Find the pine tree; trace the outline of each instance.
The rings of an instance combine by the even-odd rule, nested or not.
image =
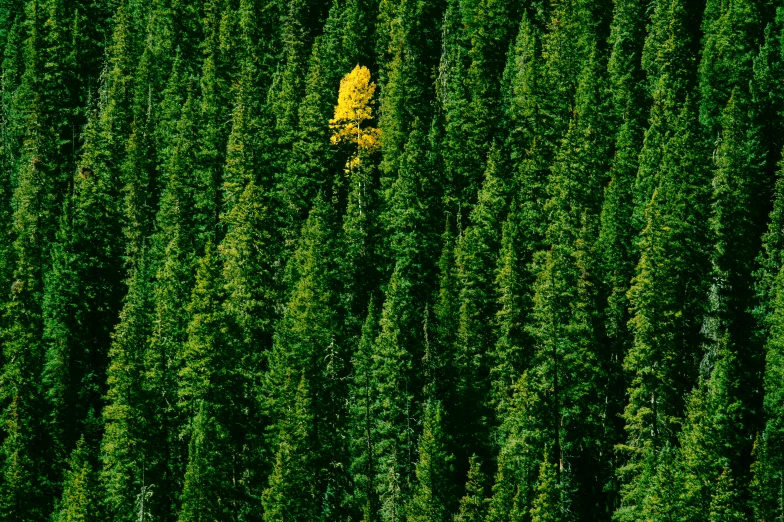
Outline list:
[[[509,203],[508,216],[502,226],[496,280],[498,304],[497,321],[497,344],[490,350],[491,362],[490,375],[492,388],[491,403],[497,410],[496,415],[499,422],[504,418],[514,384],[520,374],[528,365],[529,353],[523,353],[532,342],[525,329],[532,307],[533,274],[530,268],[534,253],[543,248],[546,223],[544,210],[546,180],[549,175],[549,166],[542,163],[538,138],[540,87],[541,36],[536,30],[528,12],[524,10],[515,44],[510,47],[502,84],[503,124],[509,136],[501,149],[505,152],[507,169],[511,170],[505,182]]]
[[[530,310],[524,283],[528,271],[521,259],[518,247],[522,240],[520,230],[511,214],[503,224],[496,280],[498,291],[497,333],[498,339],[491,353],[490,368],[491,400],[496,410],[495,414],[497,422],[506,416],[515,382],[522,369],[530,367],[531,349],[530,340],[525,331],[525,326]]]
[[[413,472],[416,434],[414,430],[418,417],[414,402],[422,385],[415,363],[422,355],[422,338],[419,334],[421,326],[411,314],[419,312],[412,291],[413,283],[402,266],[393,272],[388,285],[379,323],[380,331],[373,348],[371,378],[375,384],[377,395],[375,406],[376,472],[376,486],[380,502],[380,519],[385,522],[397,522],[405,519],[405,501]]]
[[[739,507],[740,501],[729,467],[724,469],[718,479],[715,493],[711,502],[710,512],[708,522],[740,522],[748,519]]]
[[[289,374],[286,379],[283,397],[287,404],[283,409],[285,413],[278,426],[277,447],[274,466],[269,479],[269,485],[262,496],[263,518],[265,522],[288,520],[300,522],[319,519],[318,499],[314,484],[315,478],[311,461],[313,457],[311,442],[311,427],[312,411],[306,382],[303,375],[295,389],[293,375]]]
[[[642,65],[647,74],[649,82],[649,93],[652,103],[642,148],[639,153],[639,169],[633,191],[634,210],[632,223],[638,233],[645,227],[645,209],[659,180],[658,171],[662,170],[663,150],[673,133],[680,108],[695,88],[696,75],[695,36],[696,30],[694,21],[698,11],[677,0],[656,2],[651,18],[649,31],[642,54]]]
[[[760,384],[762,379],[763,353],[762,338],[754,335],[756,325],[751,310],[755,303],[753,284],[754,258],[760,249],[768,208],[751,199],[768,199],[772,189],[766,167],[768,152],[765,147],[761,122],[753,115],[761,109],[749,93],[754,74],[753,63],[762,35],[760,23],[762,3],[730,2],[718,11],[716,20],[710,25],[700,68],[703,97],[700,120],[717,143],[714,155],[714,200],[711,222],[716,248],[713,260],[715,276],[714,335],[726,338],[727,348],[736,352],[741,371],[738,378],[750,384],[747,390],[738,390],[738,399],[747,405],[745,424],[756,425],[761,401]],[[737,441],[740,446],[733,452],[744,456],[732,460],[732,469],[743,470],[748,469],[751,443]],[[740,472],[741,483],[745,483],[744,472]]]
[[[770,336],[766,346],[766,363],[764,379],[764,409],[767,420],[764,430],[757,438],[754,455],[756,460],[753,466],[753,478],[752,487],[755,518],[762,520],[774,520],[784,514],[784,495],[781,490],[784,480],[782,459],[784,442],[781,411],[784,410],[784,398],[782,394],[784,378],[784,358],[781,345],[783,323],[781,314],[782,306],[784,277],[781,271],[775,282],[775,292],[772,307],[773,313],[769,316],[767,325],[770,330]]]
[[[462,427],[456,435],[458,443],[461,447],[461,459],[475,452],[483,457],[490,456],[482,444],[488,437],[492,414],[488,411],[489,377],[490,364],[486,355],[491,351],[496,341],[493,320],[498,310],[494,284],[494,272],[498,263],[501,235],[501,221],[508,210],[507,201],[508,183],[500,149],[494,148],[489,157],[484,183],[470,215],[471,225],[466,228],[456,247],[457,279],[459,295],[458,331],[452,364],[458,380],[455,392],[457,402],[452,405],[453,414],[461,418]]]
[[[182,506],[179,516],[180,521],[200,520],[204,517],[223,519],[237,512],[233,471],[231,466],[240,456],[232,446],[226,425],[227,409],[220,397],[231,397],[239,390],[226,384],[233,374],[224,361],[233,359],[225,342],[222,285],[220,258],[210,244],[199,264],[197,276],[188,308],[191,318],[188,328],[187,344],[182,349],[183,366],[178,373],[180,384],[178,392],[181,407],[193,416],[187,427],[189,437],[188,460],[182,494]],[[230,452],[233,458],[226,458]]]
[[[709,256],[706,225],[708,209],[707,153],[699,149],[700,138],[694,105],[689,102],[681,110],[671,138],[664,150],[657,187],[646,209],[646,224],[640,244],[641,256],[629,294],[632,310],[630,325],[634,334],[634,343],[624,362],[624,368],[630,374],[629,402],[624,413],[629,443],[624,449],[631,460],[620,470],[625,484],[623,491],[623,517],[636,517],[633,505],[646,493],[635,490],[643,485],[640,481],[644,454],[656,451],[675,438],[684,409],[683,399],[685,392],[694,385],[702,340],[701,327],[704,312]],[[674,258],[672,251],[680,254]]]
[[[372,298],[368,306],[367,316],[362,329],[362,334],[352,359],[353,374],[349,389],[350,405],[349,409],[351,437],[349,449],[351,453],[351,475],[354,483],[353,506],[355,511],[362,514],[362,519],[368,522],[377,519],[378,501],[375,491],[375,437],[374,420],[376,396],[372,379],[372,348],[377,335],[378,315]]]
[[[485,478],[481,468],[481,464],[476,456],[472,456],[469,462],[469,470],[465,487],[466,493],[460,500],[458,513],[454,517],[454,522],[481,522],[485,520],[487,508],[487,500],[485,497]]]
[[[479,0],[475,2],[459,2],[464,19],[468,18],[467,31],[470,44],[468,55],[470,62],[466,75],[466,84],[470,96],[464,123],[467,127],[466,142],[462,144],[465,163],[460,166],[463,179],[459,180],[464,191],[461,203],[471,205],[476,200],[481,184],[481,175],[487,169],[493,168],[488,162],[492,144],[492,137],[500,126],[500,110],[497,102],[500,92],[500,81],[504,67],[507,49],[505,45],[511,38],[515,23],[519,17],[518,3],[495,0]]]
[[[575,115],[557,156],[547,188],[550,198],[545,206],[549,223],[546,236],[550,249],[537,255],[538,272],[534,288],[534,305],[530,330],[535,342],[532,364],[532,392],[540,394],[547,411],[539,424],[545,428],[553,456],[564,469],[558,476],[563,489],[562,509],[578,513],[580,518],[598,518],[605,509],[598,495],[613,470],[601,469],[601,456],[609,453],[615,441],[606,439],[603,424],[608,368],[604,334],[599,314],[598,273],[595,247],[598,236],[601,188],[605,183],[609,143],[599,112],[605,103],[600,87],[600,61],[594,51],[582,71],[576,98]]]
[[[59,510],[55,512],[53,519],[57,522],[88,522],[101,520],[101,502],[98,478],[93,468],[93,459],[83,437],[77,443],[68,463],[68,469],[65,474],[63,494]]]
[[[346,393],[349,355],[339,327],[342,323],[334,287],[336,279],[334,260],[328,253],[335,243],[334,213],[324,201],[317,202],[303,230],[298,249],[288,268],[292,290],[283,316],[276,326],[274,343],[269,356],[269,370],[265,378],[264,400],[273,424],[283,422],[285,410],[281,409],[286,403],[281,394],[289,375],[302,374],[313,389],[309,401],[312,405],[312,422],[309,428],[318,444],[313,446],[309,457],[313,469],[348,470],[348,441],[341,435],[345,429],[346,415],[344,398]],[[346,473],[334,471],[318,477],[313,493],[323,503],[320,507],[324,516],[341,511],[349,485]]]
[[[133,518],[134,506],[141,489],[150,485],[144,478],[146,449],[145,444],[149,412],[146,408],[146,396],[142,386],[144,362],[144,350],[152,329],[151,320],[154,309],[151,288],[151,268],[146,260],[146,250],[143,249],[126,282],[128,289],[109,353],[109,366],[107,372],[107,404],[104,410],[105,431],[101,443],[101,457],[103,464],[101,475],[105,501],[109,520],[127,520]]]
[[[677,487],[682,492],[679,501],[679,510],[683,515],[692,519],[708,519],[711,511],[711,499],[716,491],[716,478],[729,463],[745,461],[739,450],[744,445],[745,433],[749,433],[746,408],[739,397],[740,367],[737,357],[731,347],[725,334],[711,349],[703,361],[703,366],[711,366],[709,375],[702,375],[697,387],[690,397],[676,458],[679,471],[676,481]],[[743,511],[740,505],[734,508]]]
[[[254,389],[247,384],[254,381],[248,362],[253,356],[242,350],[241,343],[231,344],[226,327],[225,289],[220,256],[210,244],[200,262],[196,282],[188,309],[192,317],[188,330],[188,339],[183,355],[184,365],[179,375],[181,384],[179,392],[180,405],[193,415],[184,435],[189,439],[188,462],[185,474],[179,520],[185,522],[207,518],[220,519],[233,518],[259,520],[257,500],[263,489],[258,429],[264,429],[253,422],[258,413],[256,396],[247,393]]]
[[[494,522],[526,520],[529,516],[535,494],[535,486],[542,462],[542,454],[535,449],[544,445],[546,441],[543,421],[546,408],[537,394],[533,393],[533,377],[525,370],[515,384],[510,403],[499,430],[499,439],[503,441],[497,459],[497,470],[488,509],[487,522]]]
[[[184,101],[179,122],[171,138],[171,147],[162,151],[166,162],[162,169],[165,185],[156,219],[156,231],[151,240],[151,255],[157,267],[152,291],[155,308],[153,315],[153,328],[144,353],[145,378],[143,384],[149,402],[147,408],[151,425],[147,432],[146,472],[149,479],[157,485],[156,493],[150,503],[150,508],[166,519],[175,516],[167,511],[175,508],[181,489],[186,448],[180,437],[181,426],[185,421],[183,413],[178,407],[178,375],[182,365],[182,352],[187,339],[187,326],[191,316],[185,306],[193,288],[196,260],[203,248],[196,231],[215,213],[209,208],[204,216],[197,212],[199,197],[210,193],[210,187],[202,188],[191,174],[195,168],[196,154],[196,101],[189,95]],[[175,103],[171,98],[175,90],[181,89],[176,64],[169,87],[172,93],[165,103]]]
[[[435,385],[440,385],[433,372],[443,361],[438,348],[430,344],[431,328],[428,320],[435,288],[429,286],[435,272],[434,261],[438,246],[435,224],[440,221],[438,214],[439,182],[425,175],[432,167],[427,152],[429,146],[426,134],[416,120],[405,148],[397,178],[390,189],[390,207],[381,220],[386,224],[393,270],[386,288],[380,320],[380,332],[374,344],[373,367],[371,373],[378,394],[374,409],[377,420],[376,431],[376,484],[381,500],[382,520],[401,520],[405,515],[405,499],[409,480],[413,478],[416,434],[414,430],[419,414],[415,404],[427,396],[438,397]]]
[[[2,371],[5,386],[0,397],[6,428],[1,450],[4,480],[0,484],[0,512],[7,518],[42,520],[49,515],[52,483],[57,481],[56,461],[44,423],[47,411],[40,379],[45,359],[43,340],[43,306],[44,278],[51,263],[48,251],[58,225],[58,210],[64,202],[73,155],[63,144],[63,138],[69,135],[69,119],[78,101],[66,86],[74,71],[68,42],[62,32],[68,21],[59,1],[41,2],[34,0],[26,3],[22,53],[24,70],[14,100],[19,106],[15,125],[19,125],[20,155],[14,167],[13,219],[12,224],[14,267],[10,298],[4,311],[3,354],[5,359]]]
[[[430,120],[433,109],[431,104],[435,94],[432,85],[437,64],[440,35],[438,29],[444,7],[444,1],[423,3],[411,2],[396,3],[385,1],[381,3],[379,16],[378,61],[381,92],[379,126],[383,131],[381,136],[383,157],[380,167],[382,174],[382,190],[389,191],[388,183],[394,182],[407,141],[416,121],[423,127]]]
[[[444,413],[439,402],[432,403],[428,402],[424,407],[423,429],[419,439],[418,448],[419,459],[415,470],[417,482],[413,489],[411,501],[408,510],[407,520],[411,522],[434,522],[450,520],[456,500],[454,490],[453,465],[454,457],[448,453],[448,442],[443,429],[442,417]]]
[[[556,470],[557,465],[549,461],[547,452],[545,452],[543,461],[540,468],[535,498],[531,510],[531,518],[532,522],[557,522],[563,519],[561,496],[561,489],[558,474]]]
[[[235,473],[242,476],[243,490],[250,495],[261,486],[269,466],[264,464],[270,457],[270,449],[264,441],[268,418],[262,414],[258,400],[273,339],[273,326],[280,314],[273,308],[280,300],[280,284],[274,280],[273,257],[269,251],[271,214],[267,209],[269,195],[251,180],[245,188],[236,205],[223,221],[228,227],[226,235],[218,248],[223,263],[222,282],[226,295],[223,307],[225,321],[221,335],[225,336],[226,355],[221,370],[229,374],[230,393],[215,390],[217,403],[226,412],[225,427],[231,435],[226,442],[235,445],[238,462]],[[253,504],[245,498],[241,509],[253,511]],[[217,328],[207,325],[207,333]]]
[[[645,88],[645,74],[642,68],[641,58],[645,36],[645,27],[648,20],[645,3],[633,1],[616,1],[610,36],[611,49],[608,64],[609,86],[612,106],[608,109],[619,126],[615,136],[614,153],[609,174],[610,180],[605,188],[600,220],[597,250],[602,287],[599,294],[607,301],[598,305],[603,309],[604,327],[608,342],[608,379],[606,416],[608,439],[618,441],[623,439],[621,413],[625,404],[626,379],[622,371],[623,360],[632,343],[631,332],[627,326],[629,319],[629,301],[627,295],[638,256],[635,246],[636,232],[632,223],[633,205],[633,190],[639,166],[638,157],[643,141],[646,119],[650,101]],[[608,503],[614,509],[618,500],[618,483],[611,478]]]

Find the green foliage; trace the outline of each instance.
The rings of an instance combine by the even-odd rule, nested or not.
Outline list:
[[[562,511],[561,496],[561,491],[558,474],[556,470],[557,464],[549,462],[547,452],[545,452],[543,461],[541,465],[536,490],[536,495],[531,510],[531,518],[532,522],[557,522],[564,519]]]
[[[732,477],[729,468],[724,469],[719,477],[710,507],[709,522],[738,522],[747,520],[747,517],[739,507],[742,505]]]
[[[263,516],[264,522],[271,522],[281,520],[290,520],[300,522],[318,519],[318,505],[316,501],[313,469],[311,465],[312,453],[310,429],[312,412],[304,375],[295,387],[291,373],[286,378],[284,398],[287,403],[285,413],[278,426],[278,441],[273,470],[269,478],[269,485],[262,495]]]
[[[5,0],[0,8],[0,519],[14,521],[422,521],[529,522],[551,520],[683,521],[776,520],[783,516],[784,176],[781,171],[784,103],[784,9],[771,0],[197,0]]]
[[[487,501],[484,487],[485,477],[481,470],[480,462],[476,456],[471,456],[470,463],[465,489],[466,494],[460,500],[458,513],[454,517],[454,522],[480,522],[485,520],[487,508]]]
[[[448,441],[444,432],[442,419],[443,409],[439,402],[432,403],[428,402],[425,408],[422,432],[419,439],[418,448],[419,459],[415,469],[417,482],[413,489],[411,502],[408,508],[407,521],[412,522],[447,521],[451,519],[451,515],[455,501],[453,471],[453,465],[454,457],[448,453]]]
[[[64,487],[60,508],[55,513],[53,520],[57,522],[88,522],[101,520],[101,501],[98,478],[93,468],[94,459],[90,456],[90,451],[86,446],[84,438],[80,438],[69,460],[63,483]]]

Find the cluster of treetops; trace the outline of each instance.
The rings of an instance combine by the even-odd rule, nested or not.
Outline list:
[[[5,0],[0,7],[0,520],[11,522],[365,522],[774,521],[784,518],[784,177],[779,166],[784,136],[784,6],[772,0]]]

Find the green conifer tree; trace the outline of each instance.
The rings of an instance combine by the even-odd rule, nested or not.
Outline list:
[[[418,448],[419,459],[415,470],[417,482],[413,489],[407,517],[408,522],[434,522],[451,520],[456,500],[454,488],[453,465],[454,458],[448,451],[448,441],[443,429],[442,417],[444,413],[440,402],[427,402],[424,408],[423,428],[419,439]]]
[[[531,510],[531,518],[532,522],[557,522],[564,519],[561,497],[561,488],[557,468],[558,464],[550,462],[548,456],[546,451],[540,469],[536,489],[536,495]]]
[[[755,518],[759,520],[774,520],[784,514],[784,494],[782,488],[784,479],[781,448],[784,447],[784,430],[781,413],[784,409],[784,356],[782,350],[782,334],[784,326],[781,313],[784,293],[781,289],[784,284],[784,277],[781,272],[775,282],[774,300],[771,306],[772,314],[768,317],[769,339],[766,346],[766,363],[764,379],[764,406],[767,420],[764,430],[757,438],[754,456],[752,491]]]
[[[285,412],[278,425],[277,448],[273,470],[269,480],[269,485],[262,495],[262,505],[264,510],[263,521],[268,522],[283,520],[302,522],[319,519],[319,505],[315,485],[314,469],[311,461],[313,455],[311,427],[312,407],[308,397],[308,390],[304,375],[295,388],[293,381],[293,376],[290,372],[286,379],[283,397],[287,405],[281,410]]]
[[[470,460],[469,470],[465,487],[466,494],[460,500],[458,513],[454,516],[454,522],[482,522],[485,520],[487,508],[487,500],[485,497],[485,477],[481,469],[481,464],[476,456],[472,456]]]
[[[311,448],[309,458],[313,469],[329,469],[335,471],[318,476],[313,493],[323,505],[319,506],[324,516],[341,511],[349,488],[348,467],[348,441],[341,435],[346,428],[346,406],[343,398],[346,394],[349,356],[339,326],[342,322],[338,304],[338,294],[333,289],[336,283],[335,260],[329,251],[335,243],[334,212],[323,200],[318,200],[303,230],[298,250],[288,269],[292,290],[283,316],[276,326],[274,343],[269,356],[269,370],[265,378],[264,400],[273,423],[277,425],[285,419],[285,399],[281,396],[288,375],[302,374],[313,390],[309,401],[312,406],[312,422],[309,427],[318,443]],[[273,447],[278,444],[273,438]]]
[[[611,101],[610,113],[619,127],[615,135],[614,154],[610,168],[610,180],[605,188],[597,247],[602,287],[599,294],[607,301],[599,305],[603,310],[605,331],[608,342],[608,379],[606,417],[608,439],[618,441],[623,439],[623,422],[620,415],[625,405],[626,380],[622,370],[622,362],[632,343],[631,332],[627,326],[629,319],[629,303],[627,295],[638,257],[635,242],[637,235],[632,223],[633,205],[633,190],[639,166],[638,156],[642,147],[645,127],[650,101],[645,88],[645,76],[641,61],[648,15],[645,3],[632,0],[616,2],[610,37],[611,50],[608,65],[608,76]],[[615,508],[618,501],[618,483],[611,478],[608,488],[608,504]]]
[[[101,503],[101,497],[99,487],[98,477],[93,467],[94,459],[86,445],[84,438],[80,438],[68,461],[68,467],[63,480],[64,488],[59,510],[55,511],[53,518],[56,522],[89,522],[102,520]]]
[[[718,480],[711,504],[708,522],[740,522],[748,519],[740,508],[741,502],[737,491],[729,468],[724,468]]]
[[[184,365],[180,373],[180,404],[193,416],[184,435],[189,439],[188,462],[184,482],[179,520],[185,522],[207,518],[220,519],[260,520],[257,503],[263,487],[258,430],[264,429],[253,421],[258,414],[257,399],[249,383],[253,383],[252,355],[243,350],[243,344],[231,343],[226,326],[225,288],[220,256],[209,243],[200,264],[192,297],[188,306],[192,319],[188,327],[188,341],[183,354]]]
[[[351,432],[350,448],[351,456],[351,475],[354,483],[353,508],[358,513],[362,513],[362,520],[369,522],[377,519],[378,503],[374,485],[375,475],[375,407],[376,395],[372,378],[372,348],[377,335],[378,315],[372,298],[368,306],[367,317],[363,325],[362,334],[352,359],[353,374],[349,390],[350,404],[349,412],[350,418],[349,428]]]
[[[702,340],[701,327],[706,304],[709,249],[707,223],[709,185],[706,161],[707,152],[699,149],[701,135],[696,124],[696,109],[690,101],[681,110],[669,141],[664,149],[656,190],[646,208],[646,224],[640,244],[641,256],[629,294],[632,310],[630,325],[634,334],[634,343],[624,362],[624,367],[630,376],[629,401],[624,413],[629,444],[624,447],[630,462],[620,469],[625,484],[623,490],[622,516],[637,520],[634,506],[645,496],[640,479],[646,471],[646,455],[674,442],[684,410],[683,396],[695,383]],[[670,253],[680,252],[676,258]]]
[[[150,487],[144,476],[146,449],[144,445],[149,419],[145,392],[142,385],[144,366],[144,351],[152,329],[151,321],[154,308],[151,289],[151,268],[146,260],[146,250],[143,249],[126,281],[128,289],[109,353],[106,405],[104,412],[105,431],[101,443],[101,457],[103,464],[101,475],[103,492],[109,520],[127,520],[133,518],[137,498],[142,488]]]
[[[456,402],[450,405],[454,414],[461,419],[461,430],[455,434],[457,443],[461,448],[460,459],[467,458],[472,452],[484,457],[489,456],[487,448],[483,446],[488,437],[492,414],[488,407],[490,361],[487,356],[496,342],[494,319],[498,311],[494,272],[498,262],[503,218],[508,212],[507,196],[508,182],[500,150],[495,147],[489,157],[484,182],[470,216],[471,225],[467,227],[456,246],[457,282],[459,290],[458,301],[459,305],[457,338],[452,362],[457,379],[455,394]]]

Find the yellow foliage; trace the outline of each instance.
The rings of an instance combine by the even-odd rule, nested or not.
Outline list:
[[[331,143],[336,144],[346,141],[356,144],[359,152],[375,152],[380,146],[380,130],[372,127],[362,128],[362,124],[372,119],[373,96],[375,92],[376,85],[370,81],[370,72],[368,68],[358,65],[341,80],[337,106],[335,106],[334,118],[330,120],[330,127],[333,131]]]

